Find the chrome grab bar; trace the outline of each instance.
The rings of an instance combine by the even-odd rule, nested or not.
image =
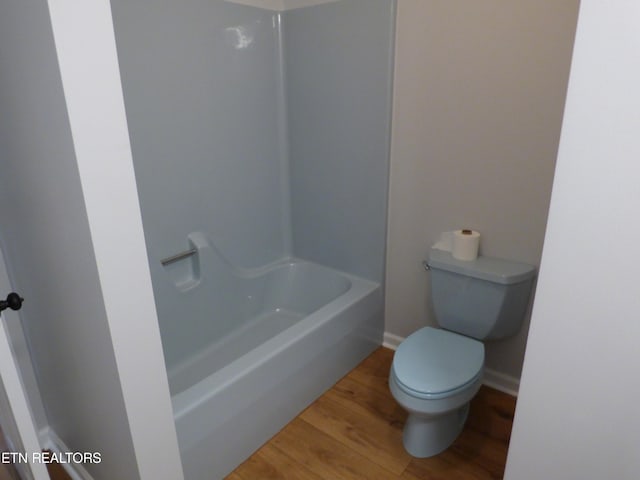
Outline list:
[[[197,254],[197,248],[192,248],[161,260],[161,264],[164,266],[178,261],[191,256]]]

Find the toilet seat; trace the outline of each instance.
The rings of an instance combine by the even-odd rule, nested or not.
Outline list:
[[[408,336],[400,345],[396,351],[392,365],[392,373],[398,386],[406,393],[418,398],[435,399],[454,395],[476,382],[483,372],[484,358],[484,346],[482,342],[445,330],[429,327],[425,327]]]

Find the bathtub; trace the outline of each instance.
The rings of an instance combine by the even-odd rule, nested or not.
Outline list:
[[[354,367],[381,343],[383,330],[383,296],[380,284],[303,260],[290,258],[261,269],[232,275],[234,284],[225,297],[230,305],[222,305],[221,310],[235,313],[236,322],[223,321],[225,333],[200,344],[190,355],[177,355],[167,367],[179,446],[186,480],[222,479],[314,400]],[[201,242],[199,250],[202,262],[208,257]],[[192,284],[184,293],[194,289]]]

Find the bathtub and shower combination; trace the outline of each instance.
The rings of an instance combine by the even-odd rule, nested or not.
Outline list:
[[[221,479],[379,345],[383,334],[383,296],[395,0],[168,0],[164,2],[111,0],[128,124],[152,280],[182,462],[186,480]]]
[[[380,344],[383,326],[382,311],[382,289],[381,284],[303,260],[290,257],[256,269],[235,269],[201,232],[190,234],[191,256],[179,261],[188,262],[187,275],[173,277],[168,273],[160,291],[179,290],[183,305],[173,305],[177,312],[199,305],[212,316],[200,314],[201,324],[195,328],[191,325],[188,336],[165,335],[164,347],[167,354],[167,366],[177,432],[186,478],[220,478],[231,471],[303,409]],[[210,272],[225,272],[223,282],[215,278]]]

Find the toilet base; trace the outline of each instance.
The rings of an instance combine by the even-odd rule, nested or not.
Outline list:
[[[410,455],[419,458],[427,458],[438,454],[447,449],[455,440],[459,435],[463,428],[469,412],[469,402],[460,408],[447,413],[434,416],[422,414],[410,413],[405,424],[403,432],[403,443],[406,450]]]

